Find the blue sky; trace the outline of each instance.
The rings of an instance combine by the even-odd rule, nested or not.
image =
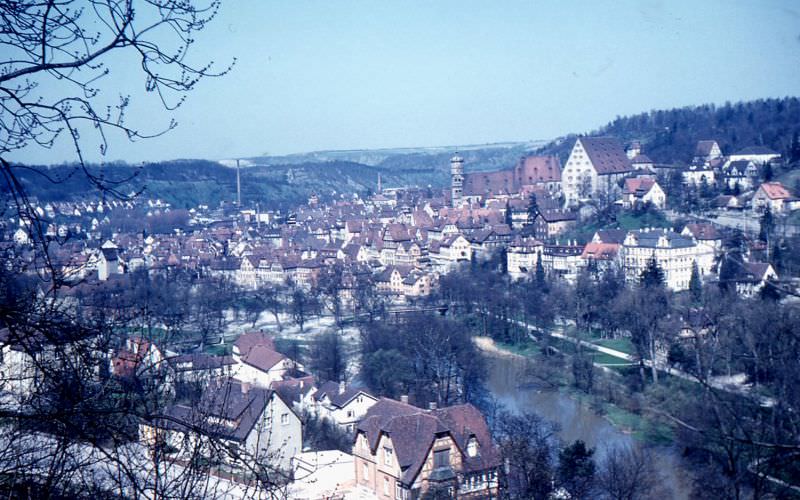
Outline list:
[[[120,58],[109,62],[114,73],[102,84],[106,97],[129,92],[134,99],[128,123],[153,131],[174,117],[180,126],[163,137],[131,144],[121,137],[114,138],[107,158],[134,161],[180,158],[221,158],[318,150],[466,144],[550,138],[572,132],[586,132],[618,116],[659,108],[800,94],[800,3],[772,1],[481,1],[308,1],[226,0],[218,19],[197,37],[194,58],[222,63],[237,57],[236,68],[226,77],[203,81],[181,109],[171,114],[159,108],[150,96],[142,96],[143,81],[132,63]],[[55,163],[72,160],[70,149],[62,144],[49,151],[32,147],[15,155],[16,160]]]

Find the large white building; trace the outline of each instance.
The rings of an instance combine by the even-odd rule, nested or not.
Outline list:
[[[604,137],[581,137],[576,140],[562,173],[562,187],[566,205],[575,205],[579,200],[620,192],[618,182],[632,171],[631,163],[624,151],[622,145],[616,138]]]
[[[651,259],[655,257],[659,266],[664,272],[665,284],[674,291],[681,291],[689,288],[693,264],[696,263],[701,276],[709,274],[712,270],[714,263],[714,250],[708,246],[699,244],[692,236],[682,235],[675,232],[663,229],[645,229],[628,232],[621,249],[621,257],[626,276],[629,281],[638,281]]]

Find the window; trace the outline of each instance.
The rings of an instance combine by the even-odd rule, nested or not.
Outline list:
[[[383,489],[384,495],[388,496],[390,493],[390,488],[389,479],[386,477],[384,477],[383,485]]]
[[[282,413],[280,419],[281,424],[284,425],[288,424],[289,422],[289,417],[288,413]]]
[[[449,455],[450,450],[448,447],[447,449],[437,450],[434,451],[434,469],[442,468],[446,468],[450,466]]]
[[[393,451],[392,449],[388,447],[384,447],[384,463],[387,465],[392,465],[393,463],[392,459],[393,457]]]
[[[363,463],[362,472],[362,481],[364,482],[368,482],[369,480],[369,467],[367,463]]]
[[[470,439],[467,446],[467,452],[468,456],[473,457],[477,456],[478,452],[478,444],[477,440],[474,436],[470,438]]]

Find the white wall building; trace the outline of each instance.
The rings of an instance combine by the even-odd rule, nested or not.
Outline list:
[[[664,271],[665,284],[671,289],[677,291],[688,290],[693,264],[696,263],[701,276],[709,274],[712,270],[714,263],[714,251],[708,246],[699,244],[694,238],[663,229],[646,229],[642,230],[630,231],[625,238],[621,251],[621,258],[627,279],[632,282],[638,281],[650,261],[654,256],[660,268]]]
[[[562,173],[562,188],[567,206],[576,204],[581,200],[619,191],[618,181],[632,171],[630,160],[626,155],[620,142],[616,138],[602,137],[581,137],[576,140]]]

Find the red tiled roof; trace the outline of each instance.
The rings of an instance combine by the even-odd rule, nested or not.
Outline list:
[[[632,194],[636,196],[643,196],[649,192],[655,184],[655,180],[651,178],[631,178],[625,180],[624,194]]]
[[[779,182],[766,182],[760,185],[762,190],[763,190],[767,197],[774,200],[779,199],[785,199],[793,197],[789,191]]]

